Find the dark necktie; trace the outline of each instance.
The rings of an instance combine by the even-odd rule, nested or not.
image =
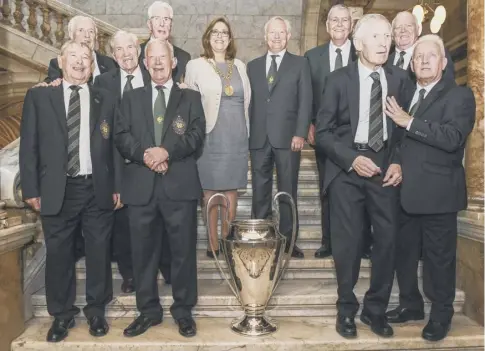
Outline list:
[[[129,91],[133,90],[133,87],[131,82],[134,77],[133,75],[127,75],[126,78],[126,82],[123,90],[123,94]]]
[[[382,89],[380,80],[380,76],[378,72],[373,72],[370,76],[374,81],[372,85],[371,92],[370,102],[369,119],[369,126],[368,145],[376,152],[380,151],[383,146],[383,119],[382,96]]]
[[[396,63],[396,66],[400,67],[398,68],[403,68],[404,66],[404,57],[406,53],[405,51],[401,51],[400,53],[400,57],[398,59]]]
[[[337,55],[335,61],[334,70],[336,70],[343,67],[342,54],[342,50],[339,48],[338,48],[335,50]]]
[[[277,71],[277,68],[276,57],[278,57],[278,55],[271,55],[271,59],[272,59],[270,67],[268,72],[267,77],[268,87],[270,91],[273,86],[276,78]]]
[[[419,107],[424,99],[424,94],[425,96],[426,90],[423,88],[419,90],[419,96],[417,101],[411,108],[409,114],[413,117],[417,111]]]
[[[157,145],[161,144],[163,125],[166,109],[166,104],[164,92],[165,87],[161,85],[157,85],[156,88],[158,92],[154,105],[153,111],[154,123],[154,132],[156,146]]]
[[[68,141],[68,157],[67,174],[70,176],[74,176],[78,175],[80,170],[79,149],[80,123],[81,110],[80,103],[80,98],[79,91],[82,87],[73,85],[69,88],[73,91],[71,91],[68,109],[67,117]]]

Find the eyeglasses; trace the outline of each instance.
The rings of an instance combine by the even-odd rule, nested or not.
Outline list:
[[[211,30],[210,34],[214,37],[218,37],[220,34],[223,38],[227,38],[229,36],[229,32],[227,31],[221,31],[215,30]]]
[[[154,16],[150,19],[157,23],[161,23],[161,22],[165,23],[169,23],[172,22],[172,18],[168,17],[166,17]]]

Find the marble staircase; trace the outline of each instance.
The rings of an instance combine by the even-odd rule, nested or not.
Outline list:
[[[177,327],[170,318],[169,307],[172,301],[171,289],[159,276],[159,291],[166,318],[162,325],[152,328],[145,335],[132,339],[123,338],[122,331],[137,314],[135,295],[120,293],[121,280],[116,264],[112,264],[114,297],[107,309],[111,330],[105,338],[94,338],[89,335],[85,320],[81,317],[77,319],[77,325],[64,342],[52,345],[44,341],[51,322],[46,309],[45,291],[42,286],[32,296],[33,319],[29,321],[26,332],[12,344],[12,350],[123,351],[139,351],[178,350],[183,351],[274,350],[283,351],[310,350],[484,350],[483,329],[461,313],[466,296],[462,291],[457,290],[455,304],[456,315],[448,338],[438,343],[425,342],[420,336],[426,321],[395,326],[395,338],[387,339],[379,338],[358,321],[359,338],[352,340],[342,339],[335,330],[337,287],[333,259],[314,259],[313,252],[319,247],[321,236],[318,179],[312,150],[303,150],[298,199],[300,219],[300,236],[297,244],[305,251],[305,258],[301,260],[293,259],[281,283],[269,303],[267,312],[279,325],[280,329],[273,335],[257,338],[242,337],[231,332],[229,326],[231,319],[241,315],[239,304],[217,270],[215,262],[205,256],[207,237],[199,212],[198,245],[198,270],[199,296],[198,303],[193,312],[198,324],[198,335],[191,339],[185,339],[178,334]],[[354,291],[361,302],[369,283],[370,261],[362,260],[359,281]],[[85,299],[85,265],[82,259],[76,267],[77,281],[77,306],[83,306]],[[249,218],[252,189],[249,181],[248,188],[242,191],[238,209],[238,218]],[[396,306],[398,302],[398,286],[394,284],[389,308]],[[426,312],[430,308],[426,302]]]

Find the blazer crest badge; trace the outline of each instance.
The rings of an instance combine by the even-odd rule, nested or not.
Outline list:
[[[182,116],[177,116],[177,118],[173,121],[172,126],[175,133],[179,135],[183,135],[185,132],[187,127],[185,121],[180,117]]]
[[[100,126],[100,130],[103,138],[108,140],[110,132],[110,128],[106,120],[103,120]]]

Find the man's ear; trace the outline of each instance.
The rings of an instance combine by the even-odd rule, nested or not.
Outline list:
[[[176,57],[173,57],[172,64],[172,69],[175,69],[177,65],[178,62]]]
[[[58,55],[57,58],[59,68],[62,70],[63,66],[63,62],[62,57],[61,55]]]
[[[359,38],[354,38],[353,41],[354,46],[356,50],[357,51],[359,52],[363,50],[363,44],[361,39]]]

